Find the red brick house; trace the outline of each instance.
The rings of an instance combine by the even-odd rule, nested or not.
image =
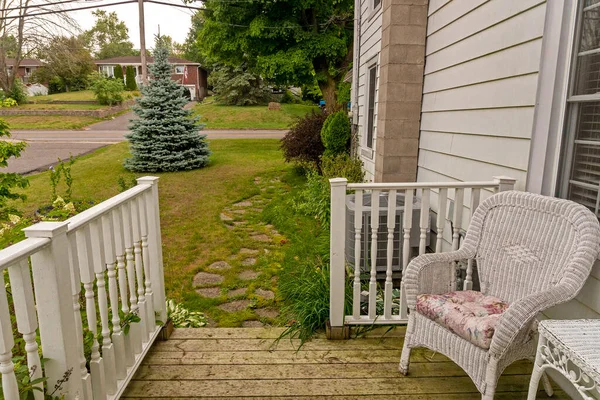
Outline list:
[[[171,76],[173,80],[179,83],[190,90],[190,96],[192,100],[201,100],[206,96],[207,90],[207,71],[201,67],[199,63],[175,57],[169,57],[169,63],[173,65],[173,72]],[[141,56],[122,56],[112,58],[94,61],[97,66],[99,71],[111,77],[114,76],[114,68],[119,64],[123,69],[123,75],[125,76],[125,68],[128,66],[133,66],[136,74],[136,83],[141,84]],[[147,63],[152,64],[154,60],[153,57],[147,57]]]
[[[35,70],[43,65],[41,61],[34,59],[25,58],[21,61],[18,70],[17,68],[16,76],[22,79],[22,81],[26,84],[30,83],[31,76]],[[7,67],[9,71],[13,69],[15,64],[15,58],[7,58],[6,61]]]

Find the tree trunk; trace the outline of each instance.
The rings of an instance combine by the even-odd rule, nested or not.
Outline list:
[[[323,97],[326,103],[325,108],[326,106],[327,113],[331,113],[335,112],[341,108],[337,101],[337,83],[333,77],[327,74],[327,81],[323,81],[319,82],[319,86],[323,95]]]

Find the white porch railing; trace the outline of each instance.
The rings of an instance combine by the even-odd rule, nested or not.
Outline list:
[[[429,245],[436,252],[458,249],[462,235],[468,226],[473,211],[477,208],[481,199],[499,191],[513,190],[516,180],[506,177],[496,177],[490,182],[466,182],[366,183],[348,184],[346,179],[341,178],[331,179],[330,284],[330,323],[332,328],[340,328],[345,325],[396,324],[407,323],[407,309],[401,277],[401,272],[413,256],[427,252],[428,238],[435,234],[436,240],[431,239]],[[347,277],[352,278],[352,310],[350,315],[345,314],[346,285]],[[346,191],[354,191],[352,221],[347,221],[349,205]],[[465,289],[472,288],[472,263],[466,266]],[[385,279],[377,280],[378,266],[385,270]],[[353,245],[353,251],[347,252],[347,246]],[[413,221],[414,214],[418,215],[418,221]],[[436,229],[431,228],[434,220]]]
[[[14,343],[11,315],[13,308],[19,335],[23,337],[27,354],[27,364],[34,378],[47,377],[46,387],[50,392],[66,373],[69,378],[54,395],[64,394],[66,399],[116,399],[121,395],[160,331],[155,320],[166,321],[166,313],[158,200],[158,178],[146,177],[138,179],[138,185],[63,222],[42,222],[25,229],[27,239],[0,251],[0,270],[7,270],[12,298],[8,296],[4,284],[0,285],[0,366],[4,399],[15,400],[19,397],[12,360]],[[91,354],[87,360],[84,351],[84,328],[88,329],[91,342]],[[127,323],[132,312],[142,319],[139,323]],[[42,369],[38,349],[46,360]],[[36,399],[44,399],[42,392],[35,392]],[[38,329],[41,345],[35,340]],[[130,327],[127,334],[124,323]]]

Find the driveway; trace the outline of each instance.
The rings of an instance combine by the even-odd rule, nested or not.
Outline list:
[[[96,123],[82,130],[12,130],[12,139],[28,142],[28,146],[19,159],[10,159],[8,167],[3,171],[29,174],[46,170],[52,165],[57,164],[58,158],[68,159],[70,155],[77,156],[83,155],[110,144],[118,143],[125,140],[125,136],[128,132],[129,119],[136,116],[130,112],[109,120]],[[205,129],[201,132],[207,135],[208,139],[281,139],[287,131],[281,130],[209,130]]]

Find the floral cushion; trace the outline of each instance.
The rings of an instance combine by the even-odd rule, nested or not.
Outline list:
[[[489,349],[496,325],[503,312],[508,308],[509,304],[493,296],[488,296],[476,291],[456,291],[440,295],[424,294],[417,296],[417,302],[416,309],[418,313],[442,325],[454,333],[482,348]]]

